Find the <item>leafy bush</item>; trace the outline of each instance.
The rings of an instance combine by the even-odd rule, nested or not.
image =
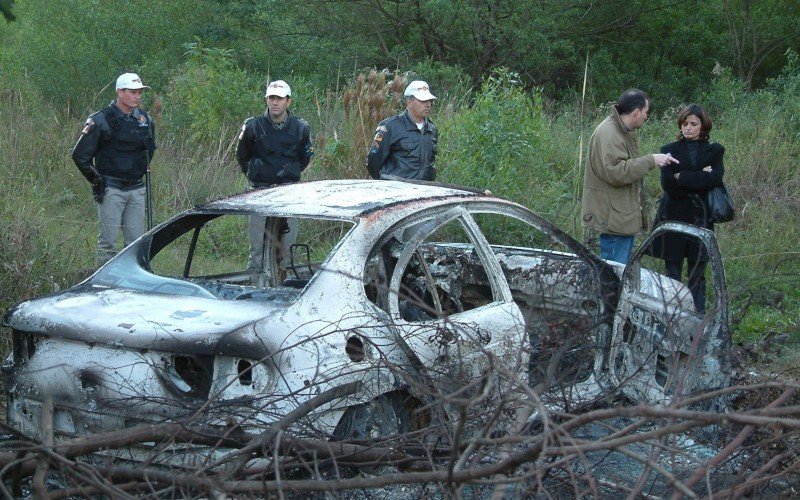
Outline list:
[[[430,59],[426,59],[411,65],[407,76],[409,81],[419,79],[426,81],[430,86],[433,92],[439,100],[449,98],[456,99],[469,95],[470,91],[470,79],[460,67],[448,65],[444,63]]]
[[[0,51],[0,64],[17,82],[23,80],[57,107],[67,105],[80,116],[107,105],[103,90],[112,88],[117,75],[126,71],[136,71],[157,93],[166,87],[167,68],[175,67],[180,60],[182,43],[189,41],[209,16],[210,2],[133,2],[125,3],[70,0],[55,2],[21,2],[15,6],[16,19],[3,41],[6,50]]]
[[[171,79],[169,93],[165,100],[165,109],[164,116],[170,128],[196,143],[216,142],[220,140],[220,131],[231,131],[232,124],[242,122],[246,117],[263,112],[263,92],[264,84],[259,77],[251,75],[236,65],[232,51],[225,49],[205,46],[201,40],[197,39],[193,42],[185,44],[187,60],[178,70]]]
[[[440,180],[482,188],[549,212],[557,194],[547,191],[550,185],[560,180],[561,173],[542,161],[544,151],[550,147],[549,123],[543,112],[541,97],[536,93],[525,92],[515,73],[502,70],[494,73],[486,80],[472,104],[451,115],[441,117],[437,124],[440,134],[437,164]],[[531,190],[532,185],[542,189]]]

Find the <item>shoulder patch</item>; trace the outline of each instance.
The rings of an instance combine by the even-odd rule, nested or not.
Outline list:
[[[380,124],[377,128],[371,147],[371,151],[376,152],[379,150],[382,141],[384,136],[388,129],[385,125]]]
[[[93,119],[90,116],[86,121],[84,127],[81,132],[81,134],[85,135],[86,134],[91,130],[95,123]]]

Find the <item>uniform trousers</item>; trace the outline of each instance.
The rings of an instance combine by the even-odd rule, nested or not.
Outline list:
[[[146,188],[142,187],[126,191],[111,187],[106,187],[103,200],[98,206],[100,229],[98,240],[98,251],[97,255],[98,265],[102,265],[116,255],[117,240],[121,228],[123,235],[123,246],[127,246],[135,240],[145,232],[145,208]]]

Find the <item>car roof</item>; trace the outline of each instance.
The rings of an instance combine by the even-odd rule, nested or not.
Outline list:
[[[292,183],[248,192],[206,203],[197,207],[198,210],[242,211],[291,216],[323,216],[354,219],[389,206],[413,202],[424,202],[428,200],[434,203],[459,198],[476,198],[484,196],[470,189],[431,183],[384,180],[325,180],[319,181]]]

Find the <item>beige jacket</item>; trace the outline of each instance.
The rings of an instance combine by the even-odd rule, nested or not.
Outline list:
[[[656,166],[653,155],[639,156],[636,136],[625,128],[616,110],[612,110],[612,114],[597,126],[590,139],[584,179],[582,207],[582,216],[583,226],[588,230],[617,235],[633,235],[648,226],[644,207],[646,202],[643,186],[643,179],[648,172]]]

